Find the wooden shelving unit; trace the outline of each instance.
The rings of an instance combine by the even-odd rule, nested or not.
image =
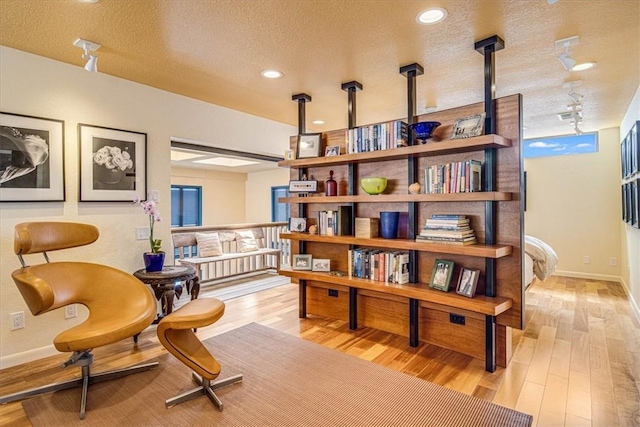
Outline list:
[[[472,192],[470,193],[427,194],[395,194],[340,196],[333,196],[329,197],[321,195],[311,195],[303,197],[298,196],[294,197],[279,198],[279,202],[284,203],[314,204],[321,203],[391,203],[404,202],[462,202],[466,201],[470,202],[485,201],[510,201],[513,195],[509,192]]]

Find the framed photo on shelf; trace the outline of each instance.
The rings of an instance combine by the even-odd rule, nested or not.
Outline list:
[[[145,200],[147,196],[146,185],[146,150],[147,134],[138,132],[116,129],[84,124],[78,124],[80,152],[80,201],[117,201],[130,202],[135,199]]]
[[[306,219],[304,218],[290,218],[289,221],[289,230],[292,232],[305,232],[306,230]]]
[[[285,150],[284,155],[284,159],[285,161],[290,160],[294,160],[294,151],[292,150]]]
[[[463,267],[460,272],[456,289],[456,292],[461,295],[471,298],[474,297],[480,273],[480,270],[476,270],[468,269]]]
[[[454,123],[450,139],[455,139],[468,138],[483,135],[484,123],[486,114],[484,112],[479,114],[465,117],[457,119]]]
[[[321,153],[322,137],[322,133],[309,133],[307,134],[299,134],[298,137],[296,149],[296,159],[306,158],[310,158],[319,157]]]
[[[339,156],[340,154],[340,146],[338,145],[335,145],[331,146],[327,146],[325,150],[325,157]]]
[[[436,259],[429,284],[430,287],[446,292],[448,292],[451,279],[453,273],[454,263],[453,261],[438,259]]]
[[[300,193],[317,192],[318,183],[317,180],[293,180],[289,182],[289,193]]]
[[[312,271],[312,255],[308,254],[294,254],[292,257],[292,270],[303,270]]]
[[[330,270],[330,259],[313,259],[312,262],[312,269],[313,271],[322,272],[329,272]]]
[[[60,120],[1,112],[0,117],[0,202],[11,202],[65,201],[64,161],[64,121]]]

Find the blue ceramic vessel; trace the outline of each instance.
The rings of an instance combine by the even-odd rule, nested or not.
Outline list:
[[[411,127],[414,132],[416,142],[419,141],[424,144],[427,140],[431,138],[433,131],[442,124],[440,122],[432,121],[426,121],[424,122],[420,122],[412,124]]]

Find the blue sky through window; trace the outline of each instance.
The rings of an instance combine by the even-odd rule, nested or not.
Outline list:
[[[593,153],[598,152],[598,144],[597,133],[585,133],[581,135],[570,135],[549,137],[530,139],[525,139],[523,143],[523,154],[524,158],[529,158],[551,156],[559,156],[564,155]]]

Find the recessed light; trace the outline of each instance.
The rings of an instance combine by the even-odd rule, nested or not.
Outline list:
[[[434,24],[441,22],[446,18],[448,14],[446,10],[442,8],[431,8],[421,12],[417,15],[416,20],[419,24],[426,25]]]
[[[279,78],[283,76],[283,73],[279,71],[275,70],[263,70],[261,73],[263,77],[273,79]]]
[[[573,66],[571,69],[571,71],[581,71],[585,70],[590,69],[596,66],[596,63],[594,62],[584,62],[586,63],[581,63]]]
[[[317,125],[321,125],[325,124],[325,121],[323,120],[314,120],[312,123]]]
[[[100,1],[98,0],[78,0],[79,2],[84,3],[92,4],[93,3],[97,3]]]

